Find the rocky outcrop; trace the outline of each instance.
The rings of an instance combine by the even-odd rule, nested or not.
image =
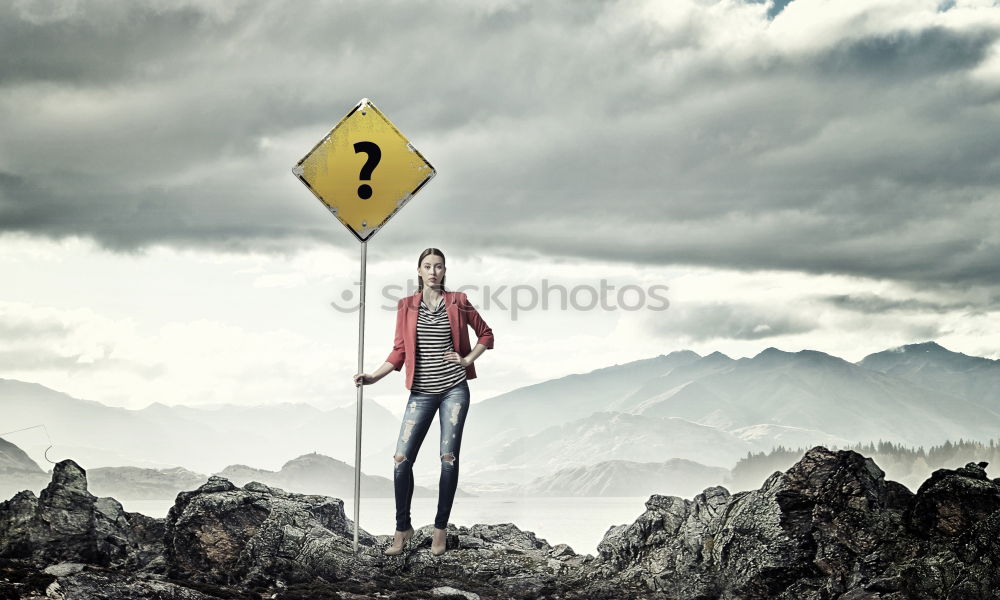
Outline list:
[[[914,494],[896,482],[888,481],[874,462],[852,451],[833,452],[816,446],[788,471],[775,473],[757,490],[730,495],[726,488],[711,487],[691,500],[655,495],[646,503],[647,511],[632,524],[611,529],[599,546],[599,573],[624,585],[639,584],[673,598],[825,600],[830,598],[883,600],[995,598],[991,589],[1000,580],[1000,547],[997,543],[1000,519],[1000,480],[989,481],[982,466],[971,463],[962,469],[940,469]]]
[[[530,598],[558,584],[558,579],[578,571],[586,560],[564,545],[556,548],[511,524],[449,528],[450,545],[458,550],[436,557],[421,549],[429,549],[432,526],[417,531],[410,545],[414,550],[399,558],[382,555],[390,536],[373,536],[359,529],[359,552],[353,551],[353,522],[345,516],[342,500],[323,496],[295,494],[254,482],[238,488],[222,477],[213,477],[196,491],[181,493],[166,518],[164,540],[169,578],[217,585],[266,586],[280,580],[286,584],[306,584],[318,580],[374,589],[416,589],[446,585],[492,597],[516,593]]]
[[[85,473],[72,460],[58,463],[49,486],[39,498],[25,491],[0,505],[0,598],[41,594],[64,598],[219,598],[224,597],[329,598],[616,598],[832,600],[994,599],[1000,572],[1000,480],[987,478],[984,463],[936,471],[915,493],[889,480],[874,462],[856,453],[814,447],[786,472],[776,472],[757,490],[731,494],[723,487],[710,487],[690,500],[653,494],[637,521],[610,529],[599,546],[599,556],[580,556],[565,544],[553,545],[511,524],[449,527],[449,551],[440,557],[429,554],[431,526],[418,531],[405,554],[391,558],[381,554],[390,537],[359,532],[359,551],[353,551],[353,526],[338,498],[291,493],[253,481],[241,487],[215,475],[197,489],[180,493],[165,520],[124,513],[114,499],[94,497],[86,491]]]
[[[137,513],[126,513],[119,502],[112,498],[99,498],[88,492],[85,471],[70,459],[56,464],[50,484],[37,497],[30,490],[20,492],[0,505],[0,557],[20,558],[41,565],[67,561],[84,563],[107,567],[138,568],[147,566],[162,554],[162,521]]]

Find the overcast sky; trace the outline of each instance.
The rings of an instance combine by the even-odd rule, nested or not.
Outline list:
[[[955,351],[1000,358],[1000,200],[1000,9],[985,1],[862,0],[595,2],[72,2],[3,2],[0,12],[0,377],[34,381],[74,395],[119,406],[300,401],[327,408],[352,402],[358,315],[330,307],[356,300],[360,245],[291,174],[291,168],[361,97],[369,97],[434,165],[439,174],[369,242],[366,371],[377,369],[391,347],[394,315],[381,307],[386,286],[407,286],[420,250],[433,245],[446,252],[450,288],[465,287],[496,334],[496,348],[479,358],[473,400],[553,377],[684,349],[749,357],[768,347],[821,350],[853,361],[885,348],[932,339]],[[599,289],[601,281],[632,290],[622,298],[632,309],[512,308],[511,286],[522,285],[522,302],[545,281],[572,289]],[[405,402],[402,376],[394,374],[365,392],[391,409]],[[670,306],[650,300],[653,285]]]

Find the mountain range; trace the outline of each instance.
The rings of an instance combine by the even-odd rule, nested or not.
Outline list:
[[[730,467],[749,452],[767,451],[774,447],[845,446],[850,443],[886,440],[916,447],[960,439],[989,439],[1000,429],[1000,361],[953,352],[932,341],[886,349],[854,363],[814,350],[787,352],[770,347],[751,357],[734,359],[716,351],[705,356],[686,350],[528,385],[471,405],[463,437],[461,488],[474,493],[518,490],[522,493],[571,494],[592,490],[628,489],[640,471],[659,478],[672,458],[698,463],[703,474]],[[0,379],[0,419],[9,430],[44,423],[53,439],[52,459],[71,457],[85,467],[126,466],[166,468],[181,467],[213,474],[240,464],[257,478],[297,457],[319,455],[340,461],[353,472],[354,407],[323,410],[302,403],[208,409],[153,404],[137,412],[78,399],[36,384]],[[366,474],[391,480],[393,452],[400,420],[373,402],[365,404],[362,469]],[[436,426],[431,429],[414,470],[418,483],[436,484],[438,472]],[[16,441],[40,464],[45,445],[23,432]],[[608,463],[623,469],[619,486],[608,484]]]
[[[867,356],[856,364],[816,350],[789,352],[770,347],[750,358],[733,359],[717,351],[703,357],[687,350],[523,387],[474,405],[466,426],[466,437],[477,441],[462,449],[466,461],[481,465],[465,483],[495,484],[504,481],[527,484],[542,470],[610,460],[637,460],[685,458],[711,466],[731,466],[742,454],[769,450],[776,445],[807,447],[814,444],[844,446],[850,443],[885,440],[915,447],[942,443],[948,439],[990,439],[1000,428],[1000,361],[954,353],[933,342],[902,346]],[[680,433],[696,427],[704,428],[702,445]]]
[[[241,485],[254,481],[292,492],[353,497],[354,489],[354,468],[340,460],[312,453],[289,460],[277,471],[255,468],[240,464],[228,466],[214,475],[222,476]],[[96,494],[128,500],[157,500],[174,499],[180,491],[195,489],[208,480],[209,476],[178,467],[157,469],[131,466],[94,467],[87,471],[90,489]],[[52,476],[44,471],[15,444],[0,438],[0,499],[7,498],[22,490],[28,489],[40,493]],[[394,497],[393,481],[384,477],[361,474],[361,494],[363,498]],[[414,487],[414,497],[436,497],[437,491],[420,485]],[[470,495],[460,488],[455,494],[460,497]]]

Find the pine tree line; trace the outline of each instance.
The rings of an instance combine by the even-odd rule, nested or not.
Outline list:
[[[987,462],[1000,469],[1000,440],[991,439],[986,443],[975,440],[960,439],[956,442],[947,440],[943,444],[926,449],[922,446],[915,448],[883,440],[876,442],[860,443],[841,448],[834,445],[825,446],[832,450],[850,449],[870,458],[886,473],[886,478],[900,482],[913,490],[937,468],[959,468],[969,462]],[[774,471],[784,471],[800,459],[809,448],[789,448],[779,445],[768,452],[750,453],[736,463],[727,482],[734,490],[755,489]]]

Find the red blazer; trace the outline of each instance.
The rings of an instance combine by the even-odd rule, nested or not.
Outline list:
[[[444,302],[450,324],[453,347],[462,358],[471,352],[467,326],[471,326],[478,337],[477,341],[489,349],[493,349],[494,339],[493,332],[469,301],[465,293],[444,291]],[[416,350],[416,323],[422,292],[412,295],[398,301],[394,346],[386,360],[398,372],[405,363],[407,368],[405,385],[407,389],[411,388],[414,374]],[[466,379],[473,379],[477,377],[474,364],[466,366]]]

